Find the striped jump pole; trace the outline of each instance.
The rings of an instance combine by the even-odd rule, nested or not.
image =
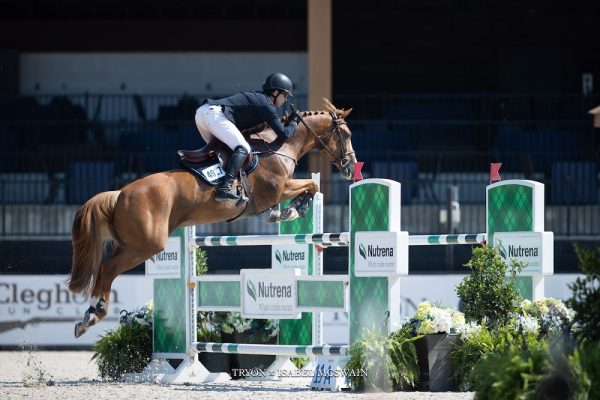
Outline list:
[[[484,233],[475,233],[471,234],[451,234],[429,235],[409,235],[409,246],[443,245],[448,245],[485,244],[487,235]]]
[[[268,235],[218,236],[202,236],[196,237],[194,241],[197,246],[202,247],[248,246],[279,245],[310,244],[316,244],[324,247],[329,246],[347,246],[349,242],[349,232],[343,232],[341,233],[300,234]]]
[[[196,342],[192,346],[199,352],[238,354],[273,355],[277,356],[298,357],[328,355],[334,355],[343,356],[347,355],[348,350],[348,346],[314,346],[310,345],[306,346],[288,345],[249,344],[231,343],[216,343]]]
[[[349,232],[343,232],[339,233],[306,234],[284,235],[251,235],[229,236],[200,236],[195,238],[195,244],[200,247],[254,246],[263,245],[315,244],[325,247],[336,246],[348,246],[350,241],[349,238]],[[442,234],[420,235],[409,235],[409,246],[438,245],[451,245],[484,244],[486,241],[486,233],[474,233],[472,234]]]

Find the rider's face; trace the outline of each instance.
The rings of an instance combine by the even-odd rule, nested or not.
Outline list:
[[[277,91],[276,94],[274,102],[275,107],[278,108],[282,107],[285,102],[286,102],[288,95],[286,92],[282,91]]]

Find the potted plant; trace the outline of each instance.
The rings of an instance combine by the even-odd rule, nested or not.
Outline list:
[[[451,353],[459,340],[459,336],[465,324],[464,314],[453,309],[436,306],[429,302],[422,302],[417,308],[416,314],[403,325],[412,335],[419,338],[415,342],[416,352],[419,363],[419,380],[418,389],[424,391],[447,391],[457,389],[452,380],[452,362]]]
[[[197,341],[202,342],[212,342],[219,343],[223,341],[224,334],[218,322],[220,319],[216,314],[216,312],[197,312]],[[221,353],[199,352],[198,357],[199,361],[211,372],[225,372],[229,373],[231,369],[233,354]]]

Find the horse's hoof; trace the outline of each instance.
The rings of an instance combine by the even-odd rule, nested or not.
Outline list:
[[[267,222],[268,223],[276,223],[280,221],[281,221],[281,214],[279,210],[273,210],[268,217]]]
[[[78,338],[84,334],[88,329],[84,322],[77,322],[75,325],[74,334],[75,338]]]
[[[84,316],[84,318],[82,324],[84,324],[86,328],[91,326],[95,325],[98,320],[98,319],[95,313],[86,313]]]
[[[290,221],[295,219],[299,217],[298,212],[295,208],[291,208],[287,207],[289,208],[284,208],[281,212],[281,220],[284,221]]]

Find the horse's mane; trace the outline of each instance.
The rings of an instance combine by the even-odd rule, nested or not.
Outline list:
[[[345,109],[338,109],[327,99],[323,97],[323,103],[326,110],[304,111],[300,112],[301,117],[306,117],[316,115],[321,115],[325,114],[334,113],[339,116],[345,115],[346,111]],[[242,133],[244,135],[250,135],[263,132],[271,129],[266,123],[262,123],[254,127],[243,130]],[[284,124],[288,124],[288,115],[285,115],[280,118],[280,121]]]
[[[301,114],[302,117],[314,115],[326,114],[330,113],[334,113],[337,115],[341,115],[346,111],[343,109],[337,109],[328,99],[324,98],[323,99],[323,103],[326,110],[325,111],[321,110],[311,111],[303,111]]]

